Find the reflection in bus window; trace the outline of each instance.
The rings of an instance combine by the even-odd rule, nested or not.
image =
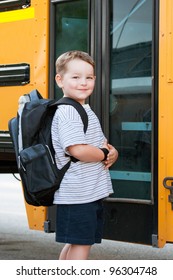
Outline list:
[[[111,0],[110,19],[111,63],[111,74],[110,81],[111,85],[110,100],[110,141],[119,150],[119,159],[116,164],[111,170],[111,174],[115,191],[113,197],[135,199],[150,200],[152,192],[151,183],[151,132],[152,128],[151,117],[151,104],[152,84],[151,80],[152,60],[152,0]]]

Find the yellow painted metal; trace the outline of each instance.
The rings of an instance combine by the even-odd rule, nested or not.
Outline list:
[[[163,247],[166,242],[173,242],[173,211],[171,208],[171,204],[168,200],[169,190],[164,188],[163,183],[163,179],[169,176],[173,177],[173,163],[172,165],[173,157],[173,16],[173,0],[160,0],[160,6],[159,47],[159,110],[158,114],[159,118],[159,135],[158,144],[159,142],[158,159],[158,203],[159,208],[158,211],[158,221],[159,225],[158,232],[158,246]]]
[[[28,224],[30,229],[43,231],[44,229],[44,221],[46,221],[47,217],[47,208],[45,207],[35,207],[30,205],[25,202],[26,212],[27,212]]]
[[[34,18],[34,8],[27,8],[25,9],[13,11],[1,12],[0,13],[0,23],[8,22],[12,22],[16,21],[29,19]]]
[[[0,95],[1,99],[0,106],[0,130],[8,130],[8,120],[17,115],[16,114],[18,105],[18,100],[20,96],[29,92],[34,89],[37,89],[44,97],[48,97],[48,87],[49,65],[48,61],[49,55],[49,1],[32,0],[32,7],[17,11],[2,13],[0,13],[0,65],[7,64],[28,63],[30,66],[30,83],[22,86],[0,86]],[[47,207],[33,207],[26,204],[26,210],[28,219],[29,227],[33,229],[43,230],[44,221],[46,220],[47,212]],[[7,20],[3,20],[5,15],[9,14]]]
[[[39,90],[42,95],[46,97],[48,94],[48,72],[49,66],[48,62],[49,52],[49,1],[44,1],[32,0],[32,7],[27,9],[35,9],[34,18],[31,18],[17,21],[0,23],[0,65],[6,64],[27,63],[30,65],[30,83],[22,86],[0,87],[0,94],[1,98],[0,107],[0,130],[8,130],[8,120],[15,116],[17,110],[19,97],[24,94],[36,88]],[[25,13],[26,8],[20,11]]]

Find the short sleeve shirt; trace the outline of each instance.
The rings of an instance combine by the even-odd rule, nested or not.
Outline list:
[[[77,163],[72,162],[62,181],[59,190],[55,191],[54,204],[74,204],[87,203],[101,199],[109,196],[109,194],[113,192],[109,170],[105,170],[103,162],[85,162],[79,161]],[[58,168],[62,168],[70,159],[66,155],[68,146],[79,144],[89,144],[99,148],[102,147],[105,137],[102,131],[99,121],[97,117],[88,104],[83,106],[87,113],[88,117],[88,127],[85,134],[83,128],[83,123],[79,114],[75,108],[69,105],[63,105],[59,106],[53,119],[51,133],[52,131],[52,140],[55,151],[56,165],[57,163]]]

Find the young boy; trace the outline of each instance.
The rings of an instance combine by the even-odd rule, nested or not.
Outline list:
[[[58,156],[56,160],[58,168],[62,168],[69,159],[65,154],[75,157],[78,161],[72,162],[61,183],[59,190],[55,192],[54,200],[54,204],[57,204],[56,231],[56,241],[66,243],[60,255],[59,259],[64,260],[84,260],[88,258],[92,243],[101,243],[103,220],[103,213],[102,200],[107,197],[113,192],[111,181],[108,169],[116,160],[118,156],[118,152],[112,145],[108,144],[102,130],[98,119],[88,104],[85,104],[85,100],[92,94],[95,85],[94,62],[92,58],[86,53],[79,51],[71,51],[61,55],[56,62],[56,75],[55,79],[57,84],[62,90],[65,97],[70,97],[82,104],[88,115],[88,127],[85,135],[83,128],[83,124],[81,118],[76,109],[69,105],[61,105],[57,110],[54,117],[52,125],[52,138],[54,149]]]

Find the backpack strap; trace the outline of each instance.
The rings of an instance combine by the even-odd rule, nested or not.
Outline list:
[[[35,89],[28,94],[25,95],[29,95],[28,96],[30,100],[28,101],[38,101],[39,99],[43,99],[43,98],[39,92]]]
[[[27,102],[30,102],[30,99],[28,95],[23,95],[22,97],[21,95],[18,101],[18,117],[19,121],[18,126],[19,130],[18,131],[18,145],[19,153],[22,149],[23,151],[23,146],[22,133],[21,122],[21,118],[23,110],[24,107]]]
[[[82,120],[84,127],[84,133],[86,133],[88,125],[88,116],[85,110],[81,104],[73,99],[68,97],[64,97],[60,99],[53,104],[53,106],[56,105],[70,105],[74,107],[78,112]]]
[[[60,99],[51,105],[50,106],[54,105],[53,106],[57,105],[55,106],[62,105],[70,105],[74,107],[78,112],[82,120],[84,127],[84,133],[86,133],[88,126],[88,116],[85,110],[81,104],[73,99],[68,97],[64,97]],[[70,156],[72,162],[75,162],[80,161],[72,156]],[[68,156],[67,154],[66,156]]]

